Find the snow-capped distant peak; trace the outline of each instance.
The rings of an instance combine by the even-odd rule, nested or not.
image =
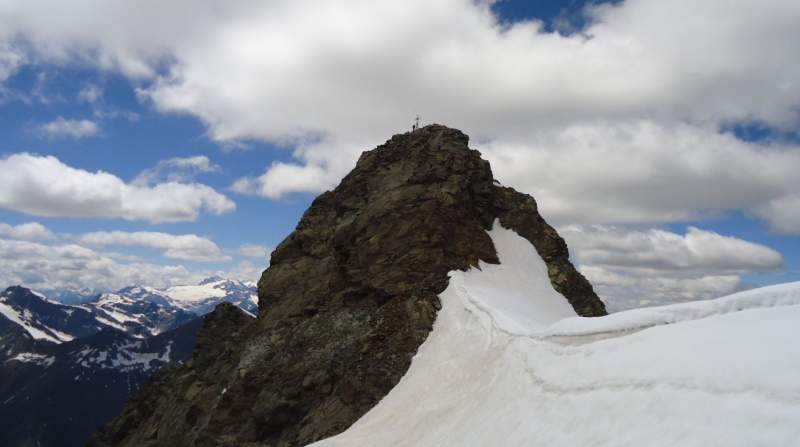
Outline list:
[[[213,276],[206,278],[198,283],[198,285],[205,285],[215,283],[220,283],[224,282],[231,281],[231,280],[224,278],[220,276]]]
[[[72,309],[66,306],[50,302],[41,295],[20,286],[14,286],[7,289],[0,294],[0,314],[25,329],[33,339],[59,343],[72,340],[73,336],[55,328],[52,324],[48,324],[46,320],[58,319],[59,315],[69,316]]]
[[[213,282],[200,285],[173,286],[165,291],[168,296],[175,300],[185,302],[194,302],[216,297],[222,297],[226,296],[226,292],[224,289],[216,287],[219,283]]]
[[[217,276],[213,276],[205,279],[196,285],[183,285],[170,287],[162,291],[171,303],[177,307],[194,313],[198,315],[202,315],[211,311],[222,302],[230,302],[251,313],[257,313],[257,300],[252,299],[256,294],[256,289],[242,282]]]
[[[148,294],[157,295],[163,295],[163,291],[155,288],[146,286],[139,285],[135,285],[126,287],[117,291],[118,294],[129,296],[139,296]]]
[[[35,290],[31,289],[29,289],[31,293],[37,296],[43,300],[48,301],[52,301],[48,299],[46,295]]]
[[[38,322],[33,316],[30,311],[21,310],[4,302],[0,301],[0,313],[11,321],[17,324],[26,330],[30,336],[37,340],[43,340],[55,343],[59,343],[73,339],[73,337],[45,326]]]

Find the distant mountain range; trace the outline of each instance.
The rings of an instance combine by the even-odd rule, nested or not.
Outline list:
[[[258,303],[255,283],[247,283],[215,276],[206,279],[195,285],[186,285],[176,286],[165,289],[157,289],[149,287],[135,286],[122,289],[114,294],[104,294],[100,296],[101,301],[109,295],[116,295],[139,301],[145,301],[185,311],[197,315],[203,315],[210,312],[221,302],[229,302],[252,314],[257,314]]]
[[[74,304],[64,304],[21,286],[10,287],[0,294],[0,418],[8,428],[0,431],[0,446],[83,446],[93,431],[119,413],[127,399],[158,369],[182,362],[190,357],[203,316],[221,302],[231,302],[251,314],[258,313],[255,285],[213,276],[198,284],[159,289],[142,286],[130,286],[114,292],[87,295],[82,299],[66,299]],[[78,293],[58,295],[74,298]]]

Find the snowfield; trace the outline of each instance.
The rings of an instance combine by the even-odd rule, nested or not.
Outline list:
[[[8,362],[15,361],[25,363],[31,363],[46,367],[50,366],[55,362],[55,357],[36,353],[21,353],[5,361]]]
[[[0,313],[13,322],[25,329],[32,338],[39,340],[45,340],[54,343],[60,343],[74,339],[74,337],[47,326],[39,321],[27,310],[20,311],[4,302],[4,297],[0,297]]]
[[[210,298],[220,298],[226,296],[226,291],[216,287],[226,282],[220,279],[220,281],[198,285],[189,285],[172,287],[166,290],[165,294],[177,302],[182,303],[208,300]]]
[[[75,363],[86,369],[96,368],[101,369],[115,369],[123,372],[133,370],[147,371],[171,362],[172,342],[170,341],[163,352],[157,348],[152,348],[145,345],[143,350],[143,341],[134,341],[132,342],[115,342],[110,346],[100,349],[87,347],[80,351],[72,353]],[[76,380],[80,379],[82,375],[75,378]]]
[[[215,306],[223,300],[233,303],[252,315],[257,312],[258,304],[257,296],[254,292],[254,287],[248,283],[216,277],[211,277],[196,285],[174,286],[161,292],[172,305],[198,315],[203,315],[213,310]]]
[[[442,306],[432,331],[416,355],[407,374],[382,401],[344,433],[312,445],[316,447],[393,446],[438,447],[533,446],[796,446],[800,437],[800,344],[796,340],[800,323],[800,282],[742,292],[715,300],[626,311],[600,318],[580,318],[550,284],[545,264],[528,241],[496,223],[491,235],[501,262],[465,272],[452,272],[449,287],[440,295]]]

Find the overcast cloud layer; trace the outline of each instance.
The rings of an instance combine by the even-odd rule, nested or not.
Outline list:
[[[724,130],[737,123],[758,123],[780,131],[796,131],[800,122],[800,3],[795,0],[673,0],[637,0],[587,8],[588,26],[570,35],[544,32],[540,22],[499,23],[487,1],[458,0],[386,2],[355,0],[338,2],[294,1],[170,1],[78,0],[70,2],[0,2],[0,81],[24,63],[87,64],[120,72],[141,83],[140,97],[160,110],[194,115],[207,124],[211,138],[223,143],[256,138],[293,148],[294,162],[271,162],[260,175],[237,180],[232,190],[277,199],[297,191],[317,192],[333,186],[350,169],[361,152],[410,127],[412,116],[461,128],[492,163],[496,176],[504,183],[534,195],[546,219],[558,224],[617,224],[615,232],[631,231],[619,224],[656,224],[693,219],[729,210],[741,210],[766,221],[775,231],[800,235],[800,147],[785,142],[744,142]],[[165,221],[193,220],[199,212],[224,213],[235,208],[229,198],[187,177],[165,177],[158,166],[129,185],[110,174],[81,171],[50,157],[20,154],[1,160],[3,172],[21,172],[20,176],[0,183],[0,205],[43,216],[72,215]],[[649,266],[649,275],[636,275],[636,266],[611,265],[575,244],[576,257],[595,282],[617,275],[633,288],[674,296],[708,296],[739,287],[742,272],[776,269],[774,253],[744,250],[768,262],[729,267],[729,256],[706,259],[688,256],[688,247],[700,238],[722,246],[731,241],[693,229],[666,245],[640,244],[636,250],[646,258],[673,257],[686,264]],[[666,241],[659,229],[613,237],[607,230],[590,232],[604,240],[607,257],[625,251],[630,238]],[[47,185],[37,180],[40,168],[93,186]],[[197,158],[187,172],[204,172],[214,166]],[[97,92],[85,91],[84,101],[97,101]]]

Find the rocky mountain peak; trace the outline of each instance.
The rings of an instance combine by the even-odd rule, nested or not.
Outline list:
[[[606,310],[590,285],[570,264],[566,244],[540,216],[534,198],[496,184],[488,162],[468,146],[468,137],[460,131],[437,124],[393,137],[376,149],[363,153],[356,166],[335,189],[316,198],[295,229],[273,252],[270,265],[258,283],[259,319],[248,321],[225,306],[207,318],[196,350],[193,361],[158,377],[128,406],[123,414],[94,438],[94,445],[151,446],[160,445],[253,445],[288,446],[303,445],[343,431],[387,394],[406,372],[415,353],[430,332],[440,304],[438,295],[448,286],[448,272],[479,266],[479,261],[499,263],[488,231],[497,222],[531,242],[547,265],[551,285],[567,299],[579,315],[589,316],[604,315]]]
[[[7,287],[0,295],[4,301],[20,304],[47,302],[46,298],[25,287],[18,285]]]

